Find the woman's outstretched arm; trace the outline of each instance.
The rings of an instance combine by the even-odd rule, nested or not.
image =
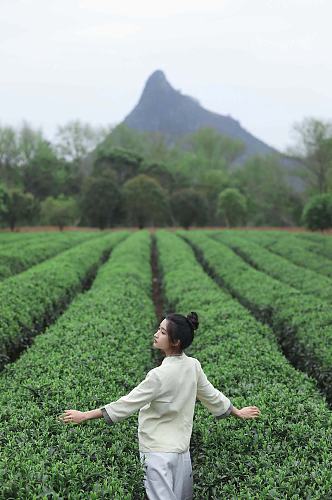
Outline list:
[[[247,419],[258,417],[261,413],[258,407],[254,406],[243,407],[242,409],[238,409],[233,406],[232,405],[232,409],[230,413],[231,414],[238,418]]]
[[[64,410],[64,413],[58,417],[58,420],[62,421],[64,423],[74,423],[79,424],[87,420],[97,418],[103,417],[103,413],[101,409],[97,409],[88,411],[70,410]]]
[[[154,370],[150,370],[145,379],[128,394],[113,402],[107,404],[102,407],[92,410],[84,412],[76,410],[65,410],[65,412],[57,418],[65,423],[74,423],[78,424],[91,419],[103,417],[110,424],[117,422],[129,416],[149,402],[153,400],[158,390],[160,384],[157,376]]]
[[[199,360],[198,363],[199,374],[197,388],[197,397],[217,419],[225,418],[232,415],[238,418],[245,419],[254,418],[260,415],[260,410],[255,406],[250,406],[239,409],[234,406],[228,397],[214,387],[208,379],[201,366]]]

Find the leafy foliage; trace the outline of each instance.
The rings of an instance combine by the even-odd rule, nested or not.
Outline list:
[[[146,371],[152,368],[149,349],[156,320],[151,296],[150,239],[148,233],[144,231],[135,233],[115,247],[108,262],[101,267],[91,289],[83,294],[79,294],[59,320],[42,335],[36,337],[33,347],[13,365],[7,365],[0,380],[0,404],[2,461],[7,466],[0,468],[2,496],[22,498],[51,496],[57,498],[97,499],[102,498],[139,499],[144,497],[143,478],[144,472],[140,465],[137,447],[137,418],[131,417],[108,428],[104,419],[86,422],[80,426],[65,426],[56,419],[67,408],[90,409],[99,407],[127,393],[145,377]],[[109,239],[115,243],[116,232]]]
[[[165,192],[156,180],[144,174],[140,174],[125,183],[123,193],[128,222],[132,225],[138,225],[139,229],[149,225],[163,225],[168,222],[169,213],[168,200]]]
[[[303,210],[303,220],[306,227],[312,230],[322,230],[332,228],[332,193],[327,193],[323,194],[317,195],[309,199]]]
[[[21,344],[25,344],[26,338],[34,336],[41,328],[54,321],[65,308],[78,291],[82,290],[84,284],[89,282],[94,275],[104,256],[108,255],[113,246],[119,241],[126,236],[126,232],[117,232],[102,236],[83,243],[29,269],[22,273],[4,280],[0,285],[0,355],[1,363],[7,360],[8,355]]]
[[[0,180],[7,189],[17,189],[32,194],[38,203],[49,197],[57,198],[61,195],[77,198],[81,217],[77,217],[77,225],[88,224],[99,227],[111,227],[134,223],[131,216],[126,217],[125,184],[139,175],[143,174],[156,180],[164,190],[165,204],[170,204],[172,193],[185,189],[193,189],[199,197],[204,197],[204,224],[210,225],[231,224],[218,214],[218,195],[226,189],[238,189],[246,199],[246,224],[250,226],[291,226],[303,224],[301,215],[305,204],[310,196],[331,191],[332,182],[332,154],[331,123],[311,118],[295,127],[299,137],[298,144],[284,158],[276,154],[248,158],[242,142],[228,137],[209,127],[202,128],[184,136],[171,139],[159,132],[139,132],[123,124],[115,127],[94,127],[77,119],[58,127],[54,144],[47,140],[40,129],[35,129],[25,122],[17,129],[9,126],[0,126]],[[92,204],[87,208],[86,186],[89,185],[89,199],[98,199],[101,182],[95,180],[106,176],[109,180],[114,175],[112,201],[108,204],[102,201],[95,215]],[[172,224],[168,208],[168,215],[153,218],[162,224]],[[36,217],[30,220],[29,224],[41,224],[40,214],[36,213]],[[295,179],[301,180],[302,190],[298,191],[293,185]],[[158,224],[155,220],[144,222],[136,220],[135,225]],[[142,200],[139,212],[145,212]],[[179,222],[173,217],[174,224]]]
[[[39,214],[40,207],[37,201],[31,193],[26,193],[21,190],[16,188],[13,188],[6,191],[3,198],[4,200],[4,206],[1,217],[3,222],[7,223],[12,231],[18,224],[27,223],[31,223],[35,219],[37,214]]]
[[[0,256],[0,280],[21,272],[32,266],[50,258],[63,251],[84,241],[96,236],[95,232],[82,232],[78,231],[72,232],[69,231],[61,234],[35,232],[31,236],[25,233],[14,235],[18,237],[8,242],[8,234],[6,234],[6,239],[1,241]]]
[[[79,217],[78,206],[76,200],[73,198],[64,197],[66,196],[61,195],[57,198],[49,197],[44,200],[41,204],[41,219],[44,224],[49,225],[57,225],[61,231],[66,226],[73,225]]]
[[[227,188],[219,194],[218,201],[218,214],[226,221],[226,225],[229,226],[244,225],[246,217],[247,208],[246,199],[244,195],[238,190],[234,188]]]
[[[229,498],[243,499],[254,498],[308,498],[319,499],[328,496],[332,486],[332,475],[329,463],[331,459],[331,414],[314,381],[293,367],[283,356],[275,336],[269,327],[260,322],[223,287],[218,286],[204,271],[196,259],[192,249],[175,235],[165,231],[158,231],[157,243],[164,286],[163,290],[168,306],[183,314],[193,309],[198,312],[201,324],[187,353],[198,358],[211,383],[229,397],[235,407],[257,405],[261,410],[261,418],[246,422],[231,417],[218,421],[203,407],[197,404],[191,443],[194,477],[194,498]],[[232,265],[221,245],[196,232],[177,231],[179,235],[193,241],[203,249],[205,257],[220,256],[217,272],[228,276],[227,283],[232,279],[233,289],[237,286],[237,268]],[[259,286],[252,284],[253,293],[259,291]],[[207,250],[211,243],[215,250]]]
[[[171,198],[171,206],[173,217],[177,223],[187,229],[194,224],[199,225],[203,225],[206,223],[207,215],[207,205],[203,196],[190,187],[173,192]]]
[[[110,172],[104,174],[96,177],[92,176],[86,178],[83,187],[81,203],[83,219],[85,219],[90,225],[99,227],[101,229],[114,225],[121,198],[121,194],[117,185],[114,175]]]
[[[203,234],[190,232],[186,237],[196,248],[214,276],[221,283],[262,321],[272,325],[275,333],[284,351],[288,353],[289,358],[310,375],[317,379],[327,396],[329,401],[332,401],[332,332],[330,326],[332,322],[331,304],[313,294],[305,293],[294,287],[280,281],[252,267],[223,243],[213,241]]]

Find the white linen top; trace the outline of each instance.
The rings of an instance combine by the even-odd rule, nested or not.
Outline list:
[[[217,418],[222,418],[229,415],[233,407],[229,399],[209,382],[198,359],[183,354],[164,357],[161,365],[150,370],[147,374],[145,379],[128,394],[100,408],[106,421],[110,424],[118,422],[139,410],[138,423],[139,452],[183,452],[189,449],[192,431],[194,410],[196,398]]]

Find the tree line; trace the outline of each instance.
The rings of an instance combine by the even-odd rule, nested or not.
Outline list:
[[[312,118],[307,118],[294,126],[296,141],[283,157],[296,161],[292,174],[300,179],[305,189],[299,191],[292,188],[279,155],[256,156],[245,159],[243,143],[224,136],[213,129],[204,128],[172,142],[160,133],[139,132],[122,125],[115,127],[97,127],[75,120],[58,127],[54,141],[47,140],[42,131],[24,122],[20,127],[0,126],[0,224],[13,230],[19,225],[57,225],[61,229],[66,225],[91,226],[102,229],[119,226],[181,226],[187,228],[191,226],[294,226],[305,225],[313,229],[332,227],[332,124]]]

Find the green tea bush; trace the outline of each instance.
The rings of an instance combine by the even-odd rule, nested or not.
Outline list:
[[[195,246],[201,258],[208,266],[210,271],[223,287],[224,286],[248,308],[257,318],[270,324],[277,336],[282,347],[291,361],[298,367],[316,378],[329,399],[332,403],[332,312],[330,304],[311,295],[305,295],[298,290],[267,275],[253,268],[245,262],[228,247],[222,243],[214,241],[199,231],[182,235]]]
[[[0,248],[7,245],[21,242],[22,243],[24,242],[42,240],[42,238],[48,238],[51,234],[55,234],[48,231],[44,231],[38,232],[40,231],[30,232],[14,232],[0,231]]]
[[[110,427],[103,418],[78,424],[62,424],[57,418],[65,409],[91,410],[102,406],[126,394],[145,378],[146,372],[152,368],[150,351],[156,318],[151,296],[150,238],[146,230],[134,233],[115,247],[108,262],[101,267],[90,290],[77,296],[66,311],[43,335],[36,337],[34,344],[16,363],[7,366],[0,379],[0,395],[1,445],[0,472],[1,498],[47,499],[112,499],[119,500],[142,499],[144,495],[143,474],[139,461],[136,414]]]
[[[332,235],[327,234],[325,235],[305,232],[303,233],[297,233],[296,238],[302,241],[310,241],[311,245],[311,250],[316,253],[320,254],[332,260]]]
[[[213,237],[230,247],[247,262],[255,268],[275,278],[296,288],[304,293],[314,295],[330,302],[332,301],[332,279],[317,273],[309,269],[304,268],[292,263],[285,258],[273,253],[262,247],[238,233],[233,232],[223,231]]]
[[[300,241],[292,235],[281,234],[277,232],[270,231],[262,232],[248,231],[244,233],[249,240],[253,241],[274,253],[284,257],[293,263],[312,270],[331,278],[332,276],[332,267],[329,258],[315,253],[315,245],[307,243],[303,240]]]
[[[25,345],[29,339],[56,319],[61,312],[65,309],[76,293],[82,290],[85,284],[89,283],[93,278],[100,263],[109,253],[115,244],[125,237],[129,232],[114,232],[92,239],[62,253],[55,257],[33,267],[22,273],[4,280],[0,285],[0,368],[15,354],[16,350]]]
[[[21,272],[70,248],[80,243],[88,240],[98,235],[98,233],[88,232],[66,232],[59,234],[49,233],[49,237],[44,237],[40,239],[29,240],[6,245],[3,248],[0,244],[0,280]]]
[[[168,302],[168,308],[184,314],[191,310],[199,312],[200,324],[192,345],[186,350],[187,354],[198,358],[210,381],[230,398],[235,407],[255,405],[262,409],[259,419],[243,421],[231,416],[226,419],[217,420],[199,403],[196,408],[191,446],[191,453],[193,460],[194,498],[217,500],[221,498],[234,499],[327,499],[332,489],[331,451],[332,425],[331,414],[313,379],[293,368],[281,353],[273,333],[267,326],[260,323],[236,300],[218,286],[203,270],[197,262],[192,250],[183,240],[165,231],[157,231],[157,243],[165,296]],[[224,260],[224,267],[229,267],[229,261]],[[193,235],[192,231],[183,234]]]

